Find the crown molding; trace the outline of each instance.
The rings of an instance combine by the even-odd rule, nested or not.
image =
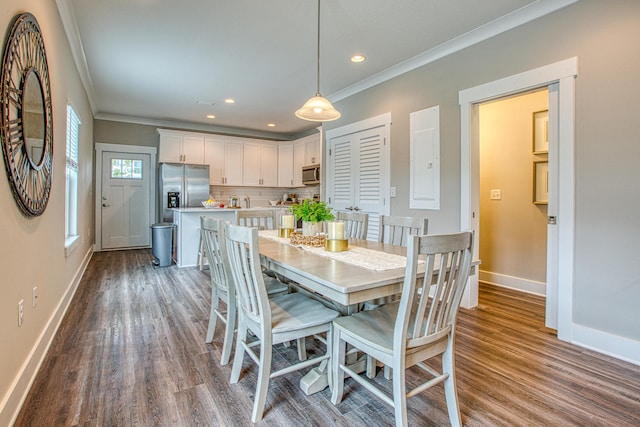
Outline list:
[[[83,46],[81,41],[74,10],[70,0],[55,0],[59,13],[69,44],[76,68],[80,76],[81,82],[84,88],[93,114],[96,115],[97,107],[95,93],[93,83],[89,71]]]
[[[454,53],[536,19],[556,11],[579,1],[580,0],[538,0],[511,13],[499,18],[426,51],[336,92],[326,97],[332,102],[337,102],[377,85]]]

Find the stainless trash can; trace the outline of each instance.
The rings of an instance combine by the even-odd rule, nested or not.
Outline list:
[[[152,253],[155,258],[153,264],[160,267],[170,266],[172,263],[172,251],[173,229],[176,224],[163,222],[151,225],[152,233]]]

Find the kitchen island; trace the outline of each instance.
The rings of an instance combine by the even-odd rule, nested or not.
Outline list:
[[[203,216],[218,218],[233,223],[237,223],[237,212],[241,210],[258,210],[269,209],[276,210],[278,221],[282,213],[286,212],[286,207],[273,207],[265,206],[254,208],[202,208],[198,207],[184,208],[174,208],[174,222],[176,225],[176,232],[174,242],[173,258],[178,267],[188,267],[197,266],[200,237],[200,217]]]

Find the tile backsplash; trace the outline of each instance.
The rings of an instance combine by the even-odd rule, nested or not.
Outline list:
[[[306,198],[312,198],[314,194],[318,194],[320,190],[319,186],[308,186],[301,188],[293,188],[255,187],[238,187],[216,186],[210,186],[210,193],[216,201],[226,204],[230,196],[237,196],[242,207],[247,206],[244,200],[247,195],[250,199],[250,207],[257,207],[270,206],[269,200],[282,200],[285,193],[291,197],[291,194],[296,194],[298,199],[302,200]]]

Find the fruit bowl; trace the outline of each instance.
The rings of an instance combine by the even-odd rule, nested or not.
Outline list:
[[[207,208],[211,208],[218,207],[218,205],[215,201],[211,200],[206,200],[208,201],[203,201],[201,202],[204,207]]]

